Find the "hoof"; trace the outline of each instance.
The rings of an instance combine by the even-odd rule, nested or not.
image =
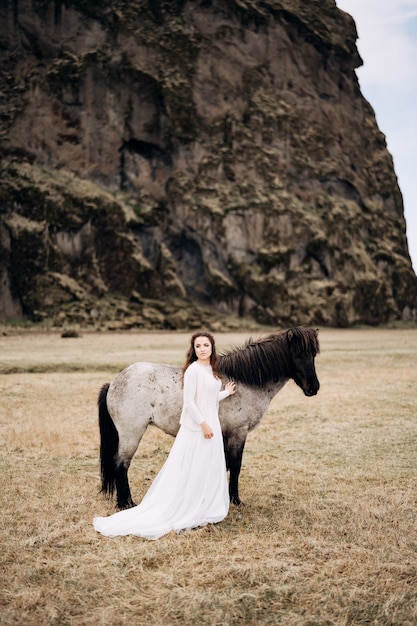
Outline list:
[[[135,507],[136,505],[132,500],[131,501],[123,503],[117,504],[116,508],[117,508],[120,510],[124,510]]]
[[[231,504],[235,505],[236,506],[244,506],[244,504],[240,499],[238,496],[231,496],[230,500]]]

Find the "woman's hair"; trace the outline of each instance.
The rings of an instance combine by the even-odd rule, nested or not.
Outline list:
[[[199,337],[205,337],[209,340],[211,344],[212,350],[210,358],[210,364],[212,368],[213,373],[215,377],[220,379],[220,373],[217,367],[217,357],[214,338],[209,332],[205,331],[198,331],[193,334],[190,341],[190,346],[188,351],[186,355],[186,360],[182,372],[182,380],[183,380],[185,372],[192,363],[197,360],[197,356],[195,352],[194,344],[196,339]]]

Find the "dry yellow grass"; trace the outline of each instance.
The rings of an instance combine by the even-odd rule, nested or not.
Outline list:
[[[276,396],[261,427],[249,436],[243,460],[240,491],[246,506],[232,509],[222,524],[150,542],[133,537],[107,539],[93,532],[92,515],[112,513],[115,505],[99,496],[98,439],[96,399],[101,385],[134,360],[181,363],[188,344],[189,333],[111,334],[87,334],[77,339],[63,339],[57,334],[25,333],[0,337],[1,510],[2,514],[0,624],[5,625],[233,625],[282,624],[286,626],[359,625],[404,626],[417,624],[417,499],[415,465],[417,434],[416,411],[417,330],[324,330],[320,333],[322,352],[316,363],[322,387],[316,398],[305,398],[292,381]],[[168,453],[172,440],[161,432],[149,429],[134,459],[130,473],[132,493],[139,500]],[[246,334],[216,335],[220,349],[243,342]]]

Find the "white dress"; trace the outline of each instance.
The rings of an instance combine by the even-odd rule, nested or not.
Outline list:
[[[184,402],[180,422],[180,428],[168,457],[140,504],[135,507],[118,512],[108,517],[95,517],[93,521],[94,528],[103,535],[111,537],[130,534],[149,539],[157,539],[173,530],[178,531],[221,521],[226,517],[229,507],[229,496],[223,442],[218,413],[218,402],[229,395],[227,390],[220,391],[221,382],[213,376],[211,367],[202,365],[195,361],[187,369],[184,376]],[[208,422],[215,435],[210,439],[205,439],[200,425],[204,421]]]

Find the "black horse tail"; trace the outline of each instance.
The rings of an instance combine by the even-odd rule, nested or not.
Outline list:
[[[107,394],[110,385],[107,383],[101,387],[98,399],[99,428],[100,432],[100,456],[101,478],[101,492],[106,494],[110,497],[113,496],[116,486],[116,469],[115,458],[118,451],[119,441],[119,437],[118,432],[107,408]]]

